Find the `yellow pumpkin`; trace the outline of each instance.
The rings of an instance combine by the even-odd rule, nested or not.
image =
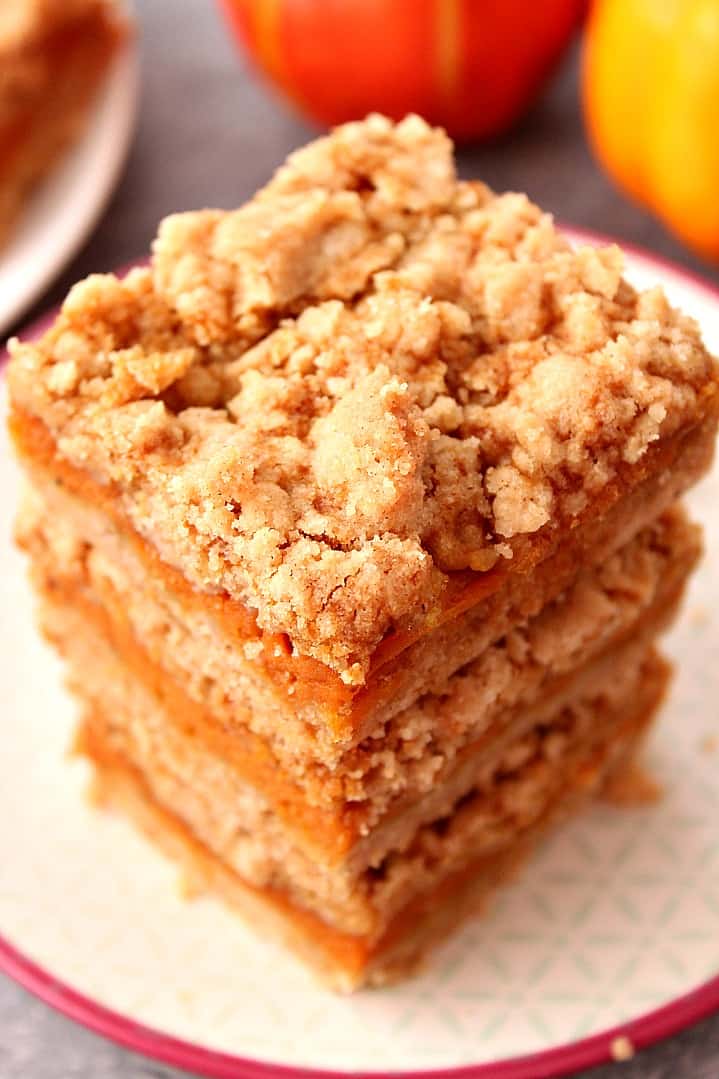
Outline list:
[[[642,204],[653,210],[683,241],[706,258],[719,261],[719,0],[595,0],[592,6],[585,43],[583,70],[583,97],[588,133],[597,156],[619,185]]]

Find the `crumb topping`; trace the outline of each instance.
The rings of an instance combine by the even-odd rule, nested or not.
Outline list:
[[[209,210],[172,216],[160,225],[151,266],[124,277],[92,276],[72,289],[53,327],[36,343],[11,343],[10,385],[14,403],[45,421],[64,456],[115,489],[133,525],[200,588],[226,591],[256,609],[262,628],[287,634],[295,650],[325,662],[353,684],[363,681],[373,650],[388,631],[431,616],[450,571],[484,570],[511,554],[514,541],[581,514],[622,465],[637,463],[652,443],[700,420],[716,370],[693,321],[672,309],[660,289],[638,294],[624,280],[618,248],[573,250],[545,215],[522,194],[496,195],[482,184],[457,181],[449,139],[414,116],[397,125],[375,116],[344,127],[296,152],[249,204],[233,212]]]
[[[635,1048],[631,1040],[625,1035],[621,1035],[614,1038],[610,1045],[610,1050],[612,1058],[617,1062],[625,1062],[631,1060],[635,1055]]]

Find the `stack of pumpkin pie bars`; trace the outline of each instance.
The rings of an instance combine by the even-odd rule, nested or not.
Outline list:
[[[655,642],[673,618],[700,551],[700,536],[676,501],[710,464],[718,412],[717,369],[693,321],[672,309],[660,289],[639,293],[624,280],[619,249],[574,248],[528,198],[457,180],[447,136],[413,116],[397,125],[375,115],[296,151],[258,195],[236,212],[205,210],[170,217],[161,224],[150,264],[123,277],[93,276],[77,285],[40,339],[10,346],[11,428],[29,482],[17,532],[30,560],[42,628],[66,659],[71,685],[83,706],[77,746],[93,763],[102,793],[267,935],[281,937],[334,988],[347,990],[400,977],[482,900],[544,835],[627,768],[665,693],[670,671]]]

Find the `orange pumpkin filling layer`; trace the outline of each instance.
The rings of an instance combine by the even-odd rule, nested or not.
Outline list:
[[[335,983],[350,989],[366,981],[373,970],[379,971],[382,982],[389,975],[406,973],[428,942],[445,935],[457,921],[509,875],[551,823],[600,788],[627,755],[648,725],[665,691],[670,668],[654,656],[638,698],[614,721],[592,746],[578,754],[571,781],[560,797],[511,849],[474,861],[450,874],[430,890],[416,896],[391,921],[378,939],[352,935],[333,928],[312,912],[299,907],[283,893],[271,888],[258,888],[246,882],[211,853],[173,813],[153,800],[139,771],[112,753],[94,733],[91,721],[82,726],[77,749],[92,760],[97,769],[100,797],[120,804],[166,852],[188,866],[193,882],[208,886],[255,921],[256,908],[247,899],[259,900],[273,918],[281,920],[288,943]]]
[[[117,491],[96,482],[91,476],[59,456],[52,435],[40,420],[16,407],[10,412],[9,427],[19,454],[32,464],[38,465],[74,494],[106,513],[137,553],[151,575],[164,581],[166,586],[184,604],[211,612],[229,640],[261,642],[262,650],[252,662],[256,673],[281,700],[284,707],[294,710],[306,703],[323,712],[323,718],[338,738],[360,728],[364,719],[395,694],[395,684],[404,675],[403,652],[423,638],[429,638],[433,631],[455,621],[499,591],[511,574],[526,572],[539,559],[538,548],[543,558],[560,541],[561,533],[556,528],[539,535],[526,553],[485,573],[458,573],[451,576],[442,597],[442,610],[421,628],[390,633],[376,649],[366,685],[352,690],[332,669],[315,659],[295,653],[286,635],[265,633],[258,627],[255,612],[227,594],[200,592],[175,568],[161,560],[151,545],[130,526],[118,503]],[[598,519],[620,501],[622,495],[633,491],[636,500],[643,492],[639,485],[646,485],[651,497],[652,485],[664,486],[664,474],[681,458],[687,458],[692,482],[712,451],[715,420],[713,407],[703,424],[654,445],[634,467],[626,469],[621,480],[607,485],[599,494],[590,511],[576,521],[572,531],[564,539],[561,555],[571,552],[578,562],[590,547]]]
[[[84,577],[79,585],[75,579],[64,579],[61,568],[42,568],[42,551],[34,549],[39,540],[23,541],[34,560],[36,587],[52,601],[79,613],[111,646],[127,668],[161,705],[166,720],[202,742],[221,760],[232,763],[238,774],[265,798],[301,848],[311,856],[330,863],[341,861],[367,831],[366,820],[372,812],[372,805],[362,801],[336,801],[325,808],[309,803],[306,792],[280,764],[269,743],[251,729],[249,708],[235,701],[231,728],[226,719],[189,696],[172,673],[150,657],[137,639],[122,597],[106,577]],[[600,664],[631,638],[652,639],[673,614],[698,553],[698,546],[678,545],[675,538],[661,578],[643,604],[631,610],[604,641],[600,651],[589,652],[589,662]],[[467,763],[482,756],[513,722],[512,716],[497,708],[479,737],[470,738],[435,776],[436,785],[448,780]],[[577,670],[545,679],[538,696],[526,701],[525,710],[541,707],[543,714],[572,692]],[[411,792],[392,803],[383,823],[400,816],[417,798]]]

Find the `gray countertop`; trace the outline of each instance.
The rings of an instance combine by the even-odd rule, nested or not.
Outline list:
[[[146,251],[159,219],[168,212],[203,206],[235,206],[252,193],[289,151],[315,133],[291,116],[250,76],[229,39],[211,0],[136,0],[142,34],[143,84],[137,133],[122,181],[92,238],[35,311],[59,300],[74,281],[92,271],[110,270]],[[512,134],[490,145],[461,151],[460,166],[463,175],[481,177],[496,188],[524,190],[563,221],[599,230],[651,248],[719,282],[719,273],[703,267],[648,216],[615,192],[591,159],[584,140],[577,98],[577,57],[570,58],[539,105]],[[179,1073],[133,1056],[70,1023],[0,976],[0,1079],[166,1079]],[[719,1075],[719,1015],[639,1054],[632,1062],[599,1068],[584,1074],[599,1079],[714,1079]]]

